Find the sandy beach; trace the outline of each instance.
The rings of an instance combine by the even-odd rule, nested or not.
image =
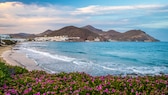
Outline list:
[[[5,62],[5,60],[3,60],[2,54],[6,51],[13,49],[12,48],[12,46],[10,45],[8,46],[0,46],[0,60],[1,62]]]
[[[1,47],[0,48],[0,54],[1,56],[0,61],[3,62],[4,62],[10,65],[15,66],[20,66],[29,70],[29,71],[36,70],[44,70],[38,66],[37,65],[34,60],[30,59],[26,56],[26,54],[16,51],[19,50],[12,47],[14,46],[3,46]]]

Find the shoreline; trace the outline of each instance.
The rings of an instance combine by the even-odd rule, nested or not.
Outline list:
[[[2,46],[4,47],[0,47],[0,54],[1,56],[0,61],[5,63],[9,65],[15,66],[19,66],[25,68],[29,71],[38,70],[42,71],[46,71],[47,73],[47,71],[37,65],[34,60],[31,59],[26,56],[26,54],[16,51],[19,49],[16,49],[18,48],[14,49],[15,46]]]
[[[3,46],[0,46],[0,62],[5,62],[6,64],[6,62],[3,57],[3,55],[2,57],[3,53],[12,49],[13,45],[7,45]],[[7,64],[8,64],[8,63],[7,62]]]

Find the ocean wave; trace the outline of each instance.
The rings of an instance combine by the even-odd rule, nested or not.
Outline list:
[[[158,75],[164,72],[166,75],[168,72],[168,68],[164,67],[155,67],[157,66],[152,67],[148,67],[138,66],[140,67],[136,66],[137,67],[133,66],[127,67],[121,67],[123,66],[112,68],[104,66],[100,66],[104,69],[109,70],[115,72],[115,71],[120,73],[121,74],[125,74],[125,75],[129,74],[144,75]]]
[[[84,65],[93,64],[93,62],[87,60],[74,58],[60,55],[52,54],[51,54],[47,52],[39,51],[38,50],[23,48],[31,52],[42,55],[48,57],[52,58],[53,59],[60,60],[61,61],[68,62],[78,65]]]
[[[56,55],[57,54],[54,55],[47,52],[40,51],[32,49],[25,49],[34,53],[36,53],[47,57],[51,57],[50,58],[62,61],[69,62],[73,62],[71,61],[75,60],[75,58],[67,57],[68,56]]]
[[[74,71],[80,71],[88,73],[94,75],[107,75],[105,74],[118,75],[122,74],[125,75],[129,74],[146,75],[157,75],[162,73],[167,74],[168,74],[168,61],[167,52],[162,52],[164,51],[168,51],[163,47],[159,47],[162,48],[158,50],[158,46],[154,48],[153,47],[154,51],[153,51],[149,48],[141,48],[141,44],[135,46],[138,48],[134,48],[134,46],[130,43],[126,43],[126,46],[124,45],[119,46],[115,43],[108,43],[109,45],[110,44],[109,47],[106,43],[102,43],[105,45],[101,45],[98,43],[94,44],[90,43],[84,43],[87,44],[83,46],[87,46],[90,45],[92,46],[86,47],[88,49],[83,49],[83,47],[81,47],[81,43],[79,44],[71,45],[71,43],[66,44],[68,43],[46,42],[35,43],[31,42],[33,43],[29,43],[18,45],[19,50],[17,51],[22,51],[29,55],[29,57],[36,60],[39,64],[39,66],[42,66],[47,69],[51,72],[57,72],[65,71],[63,72]],[[131,47],[127,47],[128,44]],[[103,46],[107,46],[107,50],[105,47]],[[25,48],[25,50],[22,49]],[[51,52],[46,52],[49,51]]]
[[[168,74],[167,68],[168,70],[168,68],[164,67],[157,67],[155,66],[151,67],[147,66],[149,67],[144,67],[140,66],[142,67],[129,67],[126,69],[131,70],[135,73],[145,75],[149,74],[153,75],[157,75],[163,72],[167,73],[166,72],[166,70]]]
[[[79,60],[74,60],[73,63],[79,65],[92,65],[93,63],[93,62],[85,60],[83,60],[77,59]]]
[[[66,51],[68,50],[64,51],[66,50],[62,51],[62,52],[73,53],[84,54],[88,54],[86,52],[78,51],[77,52],[73,51]]]
[[[107,52],[102,54],[101,54],[104,58],[104,56],[111,57],[123,60],[137,62],[142,62],[138,59],[134,57],[137,56],[139,56],[134,53],[118,52]]]

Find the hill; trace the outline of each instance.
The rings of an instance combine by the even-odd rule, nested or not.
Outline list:
[[[11,37],[16,38],[29,38],[41,37],[47,36],[49,37],[60,36],[77,37],[80,39],[73,39],[70,41],[85,41],[87,40],[92,41],[98,38],[100,39],[97,41],[134,41],[147,42],[151,42],[160,41],[145,33],[144,31],[140,30],[130,30],[126,32],[123,33],[113,30],[106,31],[106,32],[100,29],[98,29],[90,25],[86,25],[88,26],[81,27],[81,28],[73,26],[68,26],[61,28],[62,29],[51,31],[53,30],[47,30],[44,32],[36,35],[32,34],[21,33],[15,34],[10,34]]]
[[[149,42],[160,41],[147,34],[143,31],[141,30],[131,30],[129,31],[128,31],[122,34],[122,37],[120,37],[119,41],[145,41]]]
[[[81,28],[89,30],[95,33],[99,33],[98,34],[103,32],[103,30],[99,29],[96,28],[90,25],[88,25]]]
[[[94,27],[89,25],[84,27],[82,27],[89,30],[93,32],[98,34],[104,38],[108,41],[112,41],[110,40],[117,41],[136,41],[147,42],[151,42],[160,41],[151,36],[145,33],[144,31],[140,30],[130,30],[124,33],[120,33],[120,32],[114,30],[110,30],[106,32],[103,32],[102,30],[94,28]]]
[[[55,36],[62,36],[75,37],[79,37],[81,38],[77,41],[93,40],[96,38],[99,38],[103,40],[101,36],[99,35],[98,34],[86,29],[80,28],[73,26],[68,26],[66,27],[65,27],[59,30],[56,30],[49,34],[46,35],[48,36],[52,36],[50,37]]]
[[[147,42],[151,42],[160,41],[156,39],[145,33],[144,31],[140,30],[130,30],[124,33],[121,33],[113,30],[109,30],[111,31],[105,32],[101,35],[107,39],[109,39],[115,41],[134,41]]]
[[[23,33],[18,33],[16,34],[8,34],[13,38],[27,38],[25,39],[31,38],[35,38],[37,36],[35,34],[31,34]]]
[[[52,30],[46,30],[45,32],[35,35],[38,36],[44,36],[49,34],[53,32]]]

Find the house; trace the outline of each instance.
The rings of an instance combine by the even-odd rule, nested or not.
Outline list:
[[[10,35],[4,34],[0,34],[0,39],[3,40],[9,40],[11,38]]]

